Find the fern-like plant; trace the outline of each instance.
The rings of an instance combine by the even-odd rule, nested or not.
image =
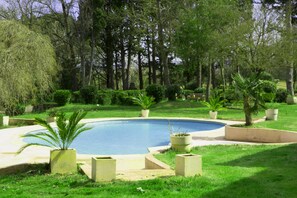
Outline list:
[[[86,113],[82,110],[73,113],[67,121],[67,119],[64,113],[59,114],[56,121],[57,129],[55,129],[49,125],[46,121],[40,118],[35,118],[35,122],[40,125],[44,127],[46,131],[37,132],[33,132],[25,134],[22,137],[26,138],[27,137],[39,139],[45,142],[43,143],[28,143],[23,146],[19,149],[18,153],[22,152],[27,147],[35,145],[44,146],[54,148],[62,150],[67,150],[76,137],[83,132],[92,128],[90,127],[86,127],[85,124],[79,124],[79,121],[85,117]]]
[[[154,104],[155,104],[154,99],[153,97],[148,96],[144,94],[140,94],[136,97],[131,97],[133,101],[133,103],[138,105],[141,106],[143,110],[145,110],[149,109],[150,106]]]

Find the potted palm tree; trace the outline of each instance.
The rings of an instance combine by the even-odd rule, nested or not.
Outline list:
[[[57,126],[57,129],[52,128],[47,122],[47,121],[40,118],[35,118],[36,123],[44,127],[46,131],[37,132],[33,132],[25,134],[21,137],[28,137],[37,139],[42,140],[42,142],[28,143],[21,147],[18,152],[19,153],[23,151],[26,148],[33,145],[44,146],[54,148],[50,153],[50,161],[51,173],[57,173],[64,174],[73,173],[77,172],[76,159],[76,150],[69,148],[71,144],[78,135],[87,130],[92,129],[89,127],[85,127],[85,124],[79,124],[80,120],[85,117],[86,113],[81,110],[73,113],[67,121],[65,113],[60,113],[57,118],[56,122]]]
[[[209,114],[211,119],[216,119],[217,117],[218,111],[225,109],[223,108],[224,100],[220,100],[220,98],[218,97],[211,97],[208,102],[204,101],[200,102],[209,108]]]
[[[154,104],[155,104],[154,99],[153,97],[148,96],[144,94],[140,94],[136,97],[132,97],[133,103],[138,105],[141,106],[142,110],[141,113],[142,117],[148,117],[149,115],[149,107]]]

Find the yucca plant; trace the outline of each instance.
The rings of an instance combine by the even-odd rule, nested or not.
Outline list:
[[[144,94],[139,94],[138,97],[131,97],[133,101],[133,103],[138,105],[142,107],[143,110],[145,110],[149,109],[150,106],[154,104],[155,104],[154,99],[153,97],[148,96]]]
[[[90,127],[85,127],[85,124],[79,124],[79,121],[85,117],[86,113],[82,110],[73,113],[67,121],[65,113],[60,113],[57,118],[56,122],[57,126],[57,129],[55,129],[51,126],[44,120],[40,118],[35,118],[35,122],[40,125],[44,127],[46,131],[28,133],[23,135],[22,137],[27,138],[25,137],[36,138],[41,140],[45,143],[28,143],[23,146],[19,149],[18,153],[22,152],[27,147],[35,145],[44,146],[54,148],[62,150],[67,150],[76,137],[83,132],[92,128]]]

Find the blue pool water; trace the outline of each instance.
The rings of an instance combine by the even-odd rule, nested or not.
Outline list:
[[[146,148],[150,147],[161,146],[168,145],[170,140],[170,131],[176,132],[180,131],[185,132],[203,131],[217,129],[223,127],[224,125],[219,123],[198,121],[178,120],[116,120],[112,121],[104,121],[89,123],[88,126],[92,126],[92,129],[79,135],[77,139],[72,143],[71,148],[75,148],[79,154],[143,154],[148,152]],[[36,139],[25,139],[26,142],[36,142]]]

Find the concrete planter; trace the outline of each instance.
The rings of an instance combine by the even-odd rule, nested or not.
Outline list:
[[[218,112],[216,111],[209,111],[210,119],[217,119],[217,116]]]
[[[2,125],[4,126],[8,126],[9,124],[9,116],[3,116],[2,119]]]
[[[54,174],[58,173],[59,174],[68,174],[75,173],[77,172],[76,155],[76,150],[72,149],[67,149],[69,150],[52,150],[50,153],[50,161],[51,173]]]
[[[48,123],[55,122],[55,119],[57,118],[53,117],[49,116],[51,117],[47,117],[46,120]]]
[[[171,148],[174,150],[184,152],[190,152],[191,148],[191,146],[192,138],[190,134],[182,135],[177,134],[174,134],[170,135]]]
[[[278,117],[278,109],[268,109],[265,111],[266,115],[266,120],[272,120],[276,121]]]
[[[189,154],[179,154],[181,155],[176,155],[176,159],[175,157],[176,163],[175,173],[177,176],[192,177],[190,176],[202,175],[202,157],[201,155]]]
[[[33,110],[33,106],[31,105],[27,105],[25,108],[25,113],[31,113]]]
[[[297,97],[293,96],[287,96],[286,100],[287,104],[297,104]]]
[[[92,160],[92,179],[96,182],[102,182],[111,181],[115,179],[116,177],[116,160],[110,157],[93,157]]]
[[[141,110],[141,116],[146,118],[149,117],[149,110],[147,109],[145,110]]]
[[[235,127],[229,126],[225,126],[225,139],[229,140],[242,141],[256,142],[275,143],[282,143],[297,142],[297,134],[296,132],[292,132],[279,130],[267,129],[255,128]]]

